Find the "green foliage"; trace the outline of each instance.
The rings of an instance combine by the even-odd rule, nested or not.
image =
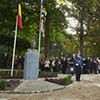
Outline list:
[[[1,69],[0,74],[1,75],[3,75],[4,70],[3,72]]]
[[[22,16],[23,30],[22,30],[18,27],[17,41],[16,48],[16,54],[18,55],[22,54],[23,55],[25,54],[26,50],[29,46],[29,41],[34,40],[36,41],[36,48],[38,48],[39,34],[40,16],[40,8],[41,4],[40,0],[34,0],[34,3],[32,0],[26,1],[28,0],[21,0]],[[67,27],[67,23],[65,13],[67,9],[68,11],[66,4],[60,5],[57,8],[58,2],[55,0],[45,0],[43,1],[44,11],[44,31],[45,33],[46,27],[45,25],[47,20],[50,20],[50,38],[52,42],[53,40],[52,44],[59,40],[62,41],[62,35]],[[17,9],[17,4],[18,0],[11,0],[9,3],[9,0],[3,1],[5,0],[1,0],[0,7],[0,40],[1,40],[0,44],[1,46],[3,45],[9,48],[10,46],[10,52],[8,49],[8,52],[12,55],[13,46],[15,25],[16,21]],[[44,43],[45,37],[44,32],[43,34],[42,32],[41,47],[44,47]],[[49,19],[45,19],[47,18],[47,12],[50,11],[50,14]],[[42,50],[41,48],[42,53],[44,52],[43,48]],[[65,0],[60,0],[63,2],[65,2]],[[59,34],[59,36],[56,35]],[[6,12],[8,13],[3,13]],[[9,6],[9,10],[8,8]],[[59,52],[58,53],[59,55]]]
[[[23,71],[21,70],[16,71],[17,74],[23,74]]]
[[[56,78],[58,76],[58,72],[51,72],[43,71],[39,71],[39,75],[43,74],[48,75],[56,75]]]
[[[11,70],[1,70],[0,73],[0,75],[10,75],[11,74]],[[13,74],[23,74],[23,71],[21,70],[15,70],[14,69]]]
[[[65,85],[69,83],[70,83],[72,77],[73,76],[69,75],[68,76],[63,78],[63,85]]]
[[[5,71],[4,70],[3,75],[7,75],[11,73],[8,73],[11,71]]]
[[[2,90],[6,89],[7,85],[6,80],[2,79],[0,79],[0,89],[4,89]]]
[[[78,22],[77,27],[74,28],[74,29],[77,33],[77,38],[80,38],[80,45],[78,46],[83,47],[85,48],[83,48],[84,50],[82,51],[85,51],[85,55],[89,55],[92,54],[97,56],[98,53],[99,55],[98,50],[100,51],[100,45],[96,45],[99,44],[99,38],[95,37],[98,36],[100,36],[100,17],[99,19],[100,13],[99,14],[100,8],[100,2],[97,1],[99,0],[67,0],[72,3],[71,9],[69,10],[69,14],[67,14],[71,17],[74,17]],[[97,52],[95,53],[95,55],[93,51]],[[96,43],[95,47],[94,44],[94,43]],[[95,41],[91,41],[91,39],[93,40]],[[83,38],[83,42],[82,40]],[[94,49],[91,49],[92,48]]]

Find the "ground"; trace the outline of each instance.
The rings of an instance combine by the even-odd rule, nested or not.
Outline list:
[[[12,93],[14,94],[4,93],[0,93],[0,98],[4,98],[2,99],[0,99],[1,100],[100,100],[100,77],[99,79],[100,75],[98,74],[99,75],[89,74],[87,75],[82,75],[81,80],[83,81],[79,82],[76,82],[75,80],[75,76],[72,77],[73,82],[74,81],[72,85],[63,89],[50,92],[41,93],[25,94],[16,94]]]

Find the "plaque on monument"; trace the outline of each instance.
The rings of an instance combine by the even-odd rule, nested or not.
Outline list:
[[[34,49],[35,43],[36,42],[32,41],[30,42],[31,48],[27,50],[29,51],[26,53],[25,52],[25,57],[24,70],[24,79],[27,80],[38,79],[38,75],[39,63],[39,53],[38,55],[37,50]]]

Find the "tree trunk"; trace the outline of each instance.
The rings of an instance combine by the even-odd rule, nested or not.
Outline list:
[[[81,22],[80,20],[81,24],[80,37],[80,49],[82,58],[84,55],[85,57],[84,50],[84,39],[83,41],[84,35],[83,37],[84,31],[83,27],[84,15],[84,4],[82,5],[81,16]]]
[[[50,10],[47,11],[46,22],[45,35],[45,45],[44,56],[48,58],[49,58],[49,53],[50,41]]]

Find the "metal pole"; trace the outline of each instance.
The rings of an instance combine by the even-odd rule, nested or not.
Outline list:
[[[41,38],[41,8],[40,10],[40,22],[39,35],[39,44],[38,51],[40,55],[40,50]],[[42,2],[42,0],[41,0],[41,4]]]
[[[39,44],[38,51],[40,55],[40,50],[41,38],[41,26],[40,24],[39,36]]]
[[[12,65],[11,72],[11,76],[13,76],[13,70],[14,60],[15,52],[16,42],[17,30],[17,23],[18,17],[16,17],[16,21],[15,32],[15,36],[14,43],[13,52]]]

